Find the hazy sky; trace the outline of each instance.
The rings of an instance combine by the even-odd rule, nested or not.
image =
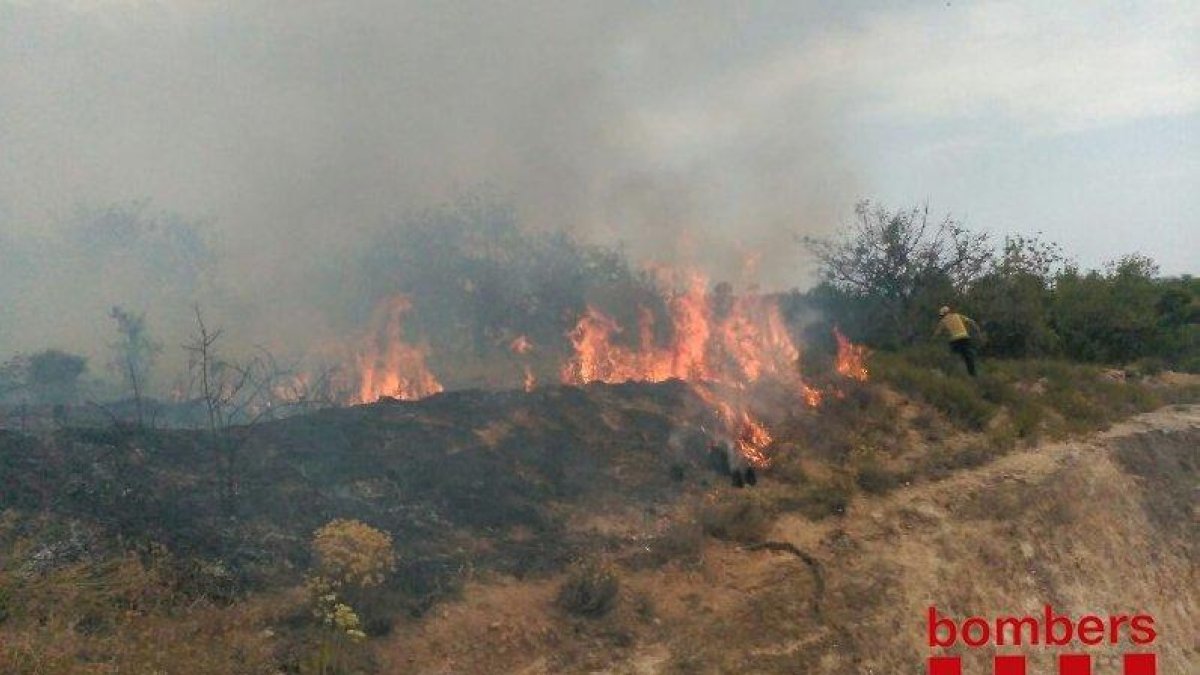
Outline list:
[[[1132,250],[1150,254],[1169,273],[1200,273],[1200,2],[853,2],[780,1],[410,2],[391,0],[0,0],[0,288],[0,319],[16,334],[73,328],[38,315],[37,299],[87,298],[86,314],[118,302],[152,304],[142,289],[94,274],[85,280],[35,254],[65,235],[76,207],[147,198],[155,208],[211,221],[218,236],[224,273],[254,301],[296,313],[303,305],[285,293],[392,217],[483,187],[508,197],[533,226],[567,228],[601,240],[624,239],[646,257],[691,260],[721,273],[748,255],[760,257],[760,280],[777,287],[806,281],[796,233],[831,233],[864,196],[898,207],[928,200],[935,212],[952,212],[972,227],[1001,233],[1042,231],[1090,267]]]

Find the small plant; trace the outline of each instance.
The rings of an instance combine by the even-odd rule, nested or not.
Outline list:
[[[854,481],[865,493],[877,495],[886,493],[898,487],[904,480],[903,476],[889,471],[875,461],[866,461],[858,469]]]
[[[369,588],[382,584],[387,574],[395,569],[395,556],[390,535],[356,520],[339,519],[330,522],[315,533],[312,544],[317,564],[316,574],[329,581],[336,589],[345,586],[360,588]]]
[[[349,644],[358,643],[366,639],[363,622],[347,597],[358,598],[353,602],[365,601],[363,590],[383,585],[387,575],[395,569],[395,556],[390,535],[356,520],[339,519],[330,522],[315,533],[312,543],[316,566],[307,583],[313,614],[324,631],[316,652],[308,664],[308,671],[324,675],[340,672]]]
[[[757,501],[749,499],[740,499],[732,502],[715,504],[706,507],[701,514],[701,522],[705,532],[711,536],[720,539],[745,543],[761,541],[765,537],[771,522],[764,507]]]
[[[616,606],[620,587],[619,579],[615,571],[610,565],[593,560],[576,563],[558,594],[558,605],[572,614],[593,618],[604,616]]]

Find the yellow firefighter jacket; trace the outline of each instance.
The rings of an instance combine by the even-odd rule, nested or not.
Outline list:
[[[939,319],[938,331],[943,331],[947,333],[951,341],[967,338],[970,336],[967,326],[967,322],[974,323],[971,319],[952,311]]]

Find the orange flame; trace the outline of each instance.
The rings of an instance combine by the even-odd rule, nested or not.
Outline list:
[[[720,400],[714,390],[700,383],[691,383],[692,389],[696,395],[713,409],[723,428],[726,439],[751,465],[757,468],[767,468],[771,463],[766,451],[773,441],[773,437],[762,424],[753,418],[745,408],[726,401]]]
[[[511,341],[509,347],[513,354],[520,355],[525,355],[529,353],[533,350],[533,344],[528,337],[522,334]]]
[[[765,451],[774,440],[765,427],[755,420],[746,412],[742,410],[740,424],[740,432],[736,441],[738,450],[749,463],[757,468],[765,468],[769,466],[770,460]]]
[[[808,406],[820,405],[820,392],[801,382],[797,365],[800,353],[789,332],[778,305],[773,299],[759,295],[715,297],[707,292],[705,278],[690,274],[685,288],[670,295],[666,303],[673,332],[668,345],[658,345],[654,338],[654,312],[640,306],[637,346],[618,343],[622,328],[613,318],[590,304],[568,335],[574,352],[560,370],[561,381],[567,384],[583,384],[596,381],[611,383],[631,381],[658,382],[676,378],[691,383],[695,392],[715,410],[734,446],[755,467],[769,466],[766,450],[772,441],[769,431],[742,405],[719,399],[713,390],[701,383],[715,383],[736,391],[767,377],[795,383]]]
[[[864,382],[868,380],[869,374],[865,361],[868,354],[867,348],[863,346],[854,344],[835,326],[833,330],[837,343],[836,369],[839,374],[847,378]]]
[[[727,309],[718,316],[702,277],[693,276],[687,288],[667,299],[667,305],[673,330],[670,344],[663,346],[654,343],[654,313],[643,307],[639,309],[639,338],[637,346],[620,345],[615,339],[624,331],[616,320],[590,304],[568,335],[574,352],[560,370],[561,382],[568,384],[582,384],[595,381],[610,383],[633,381],[660,382],[671,378],[689,381],[713,381],[741,388],[767,375],[791,380],[799,375],[796,366],[800,353],[788,331],[777,304],[769,298],[754,295],[735,298]]]
[[[510,351],[515,355],[520,356],[525,356],[531,353],[534,348],[533,344],[526,335],[522,334],[510,342],[509,347]],[[522,363],[523,375],[523,390],[530,393],[536,386],[536,378],[533,373],[531,366],[527,363]]]
[[[366,346],[356,359],[359,377],[358,403],[374,402],[385,395],[403,400],[416,400],[443,391],[442,385],[425,364],[426,349],[408,344],[403,338],[403,318],[413,307],[406,295],[398,295],[378,305],[372,316]]]

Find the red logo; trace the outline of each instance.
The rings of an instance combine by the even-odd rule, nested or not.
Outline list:
[[[931,606],[928,611],[928,643],[931,648],[946,648],[962,645],[968,648],[997,647],[1050,647],[1073,649],[1058,655],[1058,675],[1093,675],[1091,655],[1077,650],[1078,646],[1117,645],[1124,639],[1139,647],[1151,646],[1157,637],[1153,617],[1147,614],[1098,616],[1084,615],[1075,620],[1068,616],[1056,614],[1050,605],[1046,605],[1039,616],[968,617],[961,621],[939,614],[936,608]],[[1123,675],[1157,675],[1157,659],[1154,653],[1140,652],[1123,655]],[[993,664],[993,675],[1026,675],[1026,657],[1022,655],[996,655]],[[930,656],[928,662],[927,675],[962,675],[961,656]]]

